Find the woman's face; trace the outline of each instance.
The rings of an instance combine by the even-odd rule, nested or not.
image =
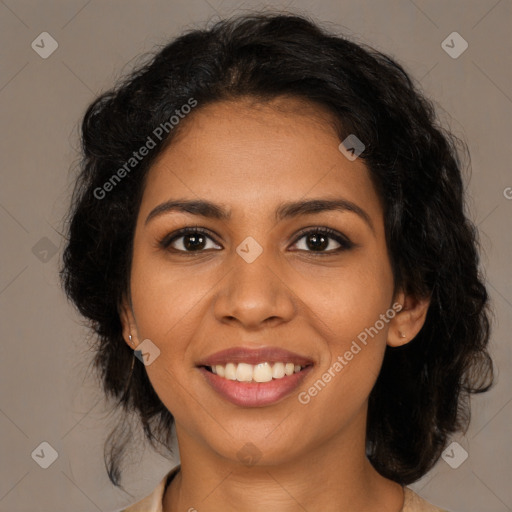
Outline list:
[[[393,277],[386,246],[382,208],[363,159],[349,160],[338,148],[340,142],[328,121],[328,114],[314,105],[283,99],[261,106],[244,101],[214,103],[192,113],[179,137],[163,152],[149,171],[136,226],[131,274],[131,309],[123,316],[126,338],[130,330],[138,343],[148,339],[161,353],[148,349],[152,362],[145,367],[156,392],[175,418],[180,450],[187,444],[234,462],[249,458],[272,464],[289,461],[351,432],[364,438],[367,400],[381,366],[389,330],[393,328]],[[170,201],[208,201],[230,217],[213,216],[204,208],[203,215],[162,207]],[[300,208],[312,200],[341,202],[339,208]],[[288,376],[282,364],[293,363],[307,368]],[[204,233],[172,236],[179,229],[200,227]],[[216,375],[203,366],[209,362],[221,364]],[[209,361],[209,357],[232,348],[242,349]],[[335,235],[323,233],[330,228]],[[275,348],[291,354],[276,353]]]

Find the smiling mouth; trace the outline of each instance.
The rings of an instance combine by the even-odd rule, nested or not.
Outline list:
[[[240,362],[242,363],[228,363],[224,365],[201,366],[208,371],[226,380],[251,383],[263,383],[281,379],[288,377],[300,372],[311,365],[298,365],[288,362],[264,362],[254,365]]]

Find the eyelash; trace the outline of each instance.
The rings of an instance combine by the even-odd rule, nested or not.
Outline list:
[[[331,228],[323,227],[314,227],[303,230],[298,234],[293,243],[294,245],[301,239],[308,235],[313,234],[327,235],[327,238],[333,239],[340,244],[339,248],[327,251],[297,250],[299,251],[312,253],[319,256],[336,254],[353,248],[356,245],[346,237]],[[162,248],[178,254],[194,255],[203,253],[206,250],[188,251],[177,249],[170,249],[169,246],[178,239],[186,235],[203,235],[211,239],[215,244],[220,245],[209,233],[209,231],[198,227],[187,227],[176,231],[165,236],[158,241],[158,245]]]

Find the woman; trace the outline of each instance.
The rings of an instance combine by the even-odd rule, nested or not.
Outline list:
[[[151,61],[90,105],[83,122],[83,160],[69,215],[69,237],[61,273],[66,292],[97,333],[96,362],[106,394],[127,412],[136,412],[149,442],[169,448],[175,426],[181,464],[170,471],[151,495],[125,511],[366,511],[440,511],[406,487],[432,469],[453,432],[466,428],[470,394],[487,390],[492,382],[492,365],[487,350],[490,331],[487,294],[479,274],[476,230],[464,213],[464,198],[457,138],[439,128],[431,103],[421,95],[403,69],[389,57],[325,31],[302,16],[265,14],[220,21],[212,29],[191,31],[165,46]],[[124,423],[111,434],[105,450],[110,480],[120,487],[120,461],[132,435]]]

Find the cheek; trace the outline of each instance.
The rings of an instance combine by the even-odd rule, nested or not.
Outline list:
[[[132,264],[131,283],[131,292],[139,331],[141,336],[152,339],[156,343],[167,345],[171,340],[175,349],[179,348],[180,340],[184,339],[183,332],[191,322],[197,322],[197,311],[201,309],[207,290],[212,288],[214,282],[203,272],[192,271],[186,262],[180,265],[166,261],[165,254],[151,254],[149,249],[142,248],[134,256]]]
[[[315,323],[314,330],[320,334],[320,339],[325,345],[316,380],[311,387],[303,390],[302,403],[311,402],[323,410],[332,410],[334,415],[344,416],[354,414],[366,400],[379,373],[385,351],[389,324],[394,315],[394,311],[391,307],[393,287],[393,279],[390,264],[385,260],[368,256],[336,273],[324,274],[325,279],[315,280],[315,286],[309,289],[310,304],[316,314],[311,316]],[[342,402],[344,407],[340,408]]]
[[[345,296],[346,301],[341,299],[325,306],[322,319],[324,325],[318,326],[317,330],[322,329],[325,346],[321,361],[313,379],[300,389],[297,398],[308,417],[313,418],[307,428],[313,433],[318,431],[326,439],[339,430],[340,426],[347,425],[357,418],[361,421],[369,396],[379,374],[386,347],[388,324],[381,315],[389,322],[391,316],[385,316],[389,310],[387,301],[378,292],[378,288],[371,289],[367,288],[365,294],[358,288],[351,291],[347,288]]]
[[[158,355],[145,369],[152,386],[162,402],[175,418],[187,417],[186,411],[190,406],[185,380],[187,369],[184,364],[187,359],[187,348],[191,334],[197,326],[197,312],[200,308],[201,290],[196,281],[192,283],[181,274],[170,271],[170,266],[138,256],[134,256],[132,267],[131,293],[140,341],[148,339],[157,347]]]
[[[385,314],[391,306],[393,290],[393,277],[389,261],[379,256],[381,252],[374,249],[362,251],[348,259],[346,264],[337,268],[319,267],[313,276],[309,273],[301,272],[301,278],[295,282],[295,289],[314,314],[309,316],[315,323],[315,331],[319,332],[321,338],[329,341],[330,350],[334,356],[334,351],[343,353],[353,340],[370,328],[379,320],[381,314]],[[378,327],[380,337],[385,339],[388,323],[379,322]]]
[[[157,257],[144,247],[134,254],[132,263],[131,282],[131,292],[135,316],[140,340],[149,339],[160,351],[158,357],[145,368],[154,390],[169,410],[178,418],[190,407],[190,399],[186,381],[192,366],[191,347],[190,342],[194,337],[206,315],[208,291],[212,289],[221,276],[214,271],[199,271],[184,263],[181,267],[175,263],[171,265],[161,253]]]

